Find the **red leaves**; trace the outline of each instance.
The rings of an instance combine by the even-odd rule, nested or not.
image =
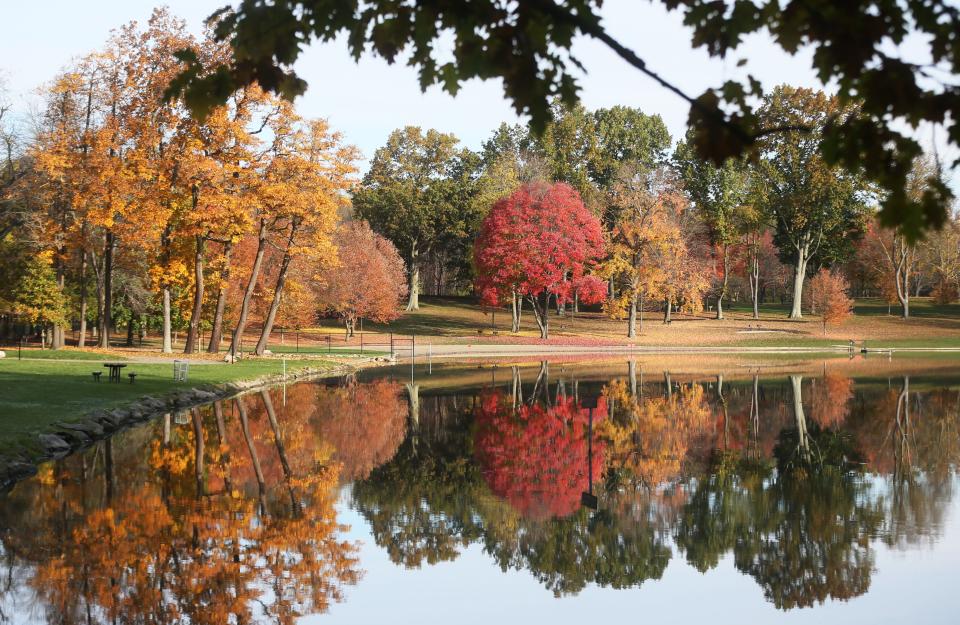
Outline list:
[[[570,515],[580,506],[580,494],[588,488],[588,412],[576,404],[572,397],[561,397],[554,406],[522,405],[515,412],[500,394],[493,393],[483,397],[476,417],[478,430],[475,446],[477,456],[483,468],[484,477],[493,492],[506,500],[524,516],[538,518]],[[593,415],[594,421],[592,468],[594,481],[599,482],[602,473],[605,446],[598,436],[596,426],[607,414],[606,401],[602,397]]]
[[[478,275],[476,288],[484,302],[499,303],[514,291],[525,296],[536,296],[547,293],[565,301],[571,298],[574,290],[584,289],[579,296],[585,303],[603,300],[602,282],[586,273],[604,254],[604,241],[600,222],[583,204],[577,192],[567,184],[530,183],[521,187],[511,195],[498,201],[484,220],[475,246],[475,259]]]

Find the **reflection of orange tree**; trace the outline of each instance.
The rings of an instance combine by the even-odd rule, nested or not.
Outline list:
[[[679,478],[692,439],[709,425],[711,416],[701,385],[686,385],[666,396],[647,397],[641,400],[632,393],[625,382],[618,380],[605,386],[604,394],[610,404],[615,407],[609,418],[598,425],[599,436],[607,443],[608,480],[634,482],[654,487]]]
[[[335,387],[311,387],[315,391],[309,399],[317,410],[311,424],[322,440],[331,444],[334,449],[332,458],[344,466],[341,477],[346,480],[366,479],[374,468],[388,462],[395,454],[406,433],[407,405],[401,394],[402,386],[398,383],[386,381],[376,381],[365,384],[353,384]]]
[[[358,580],[356,547],[340,540],[334,505],[339,468],[315,465],[316,446],[287,440],[266,397],[267,426],[256,446],[200,445],[199,437],[215,441],[224,427],[229,432],[243,429],[236,419],[225,419],[221,409],[216,420],[195,415],[197,428],[176,429],[171,436],[164,435],[151,454],[151,474],[145,484],[118,481],[118,494],[105,506],[83,515],[77,510],[71,520],[70,540],[60,541],[58,556],[41,561],[32,582],[40,597],[68,623],[81,621],[215,624],[256,620],[259,615],[280,623],[292,623],[299,615],[326,610],[330,602],[340,599],[342,586]],[[258,472],[248,466],[257,460],[282,464],[285,473],[276,481],[266,482],[264,491],[253,497],[240,494],[250,488],[209,494],[203,482],[228,455],[233,480],[252,477]],[[268,448],[267,437],[279,433]],[[198,463],[197,450],[206,456]]]
[[[850,401],[853,396],[853,380],[848,376],[835,372],[828,372],[821,378],[815,378],[811,380],[811,409],[812,417],[824,428],[835,428],[841,426],[849,414],[850,410]]]
[[[493,492],[509,501],[525,517],[565,516],[575,511],[579,505],[581,492],[587,489],[588,477],[587,410],[578,406],[573,397],[560,397],[554,405],[522,405],[515,411],[500,393],[490,393],[481,398],[476,417],[477,430],[475,452],[482,467],[484,477]],[[594,430],[592,469],[595,479],[601,475],[605,446]],[[593,414],[595,423],[602,422],[606,414],[606,402],[601,400]]]

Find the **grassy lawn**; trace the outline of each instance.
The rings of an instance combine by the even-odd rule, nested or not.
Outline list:
[[[230,365],[197,365],[190,367],[188,382],[174,382],[172,374],[172,364],[131,364],[122,370],[123,376],[120,385],[106,382],[106,370],[97,364],[74,362],[19,361],[6,359],[0,362],[0,449],[34,442],[35,434],[55,422],[72,420],[94,410],[114,408],[136,400],[145,395],[159,396],[180,389],[186,389],[209,384],[255,378],[264,375],[281,373],[283,364],[276,360],[249,360]],[[319,361],[287,361],[287,371],[305,367],[333,367],[334,363]],[[97,370],[104,372],[100,383],[95,383],[90,373]],[[130,384],[125,375],[130,372],[137,373],[136,383]]]

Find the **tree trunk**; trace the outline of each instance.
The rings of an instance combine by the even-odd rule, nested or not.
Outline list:
[[[670,324],[672,320],[671,321],[672,305],[672,300],[666,299],[664,303],[664,321],[663,319],[664,324]]]
[[[288,243],[284,253],[274,290],[273,298],[258,341],[255,350],[256,355],[262,355],[266,350],[270,334],[278,311],[282,300],[282,296],[285,282],[292,259],[291,250],[294,244],[295,237],[298,227],[298,223],[292,223],[291,229],[288,239]]]
[[[636,337],[637,300],[637,295],[633,295],[630,300],[628,319],[628,328],[627,337],[632,339]]]
[[[115,239],[112,230],[108,230],[105,237],[105,249],[103,263],[103,285],[102,308],[100,323],[100,328],[99,347],[104,349],[109,348],[109,340],[112,324],[111,312],[112,304],[112,286],[113,258],[115,243]]]
[[[258,235],[258,246],[253,265],[245,290],[243,298],[239,317],[231,339],[230,353],[234,355],[239,353],[240,345],[240,341],[246,324],[253,292],[255,288],[264,255],[266,243],[267,225],[266,220],[261,219]]]
[[[751,296],[753,307],[753,319],[759,319],[759,297],[760,293],[759,284],[759,258],[756,254],[751,260],[749,283],[751,291]]]
[[[133,347],[134,343],[134,331],[133,333],[134,321],[133,316],[131,310],[131,315],[129,320],[127,322],[127,328],[125,345],[128,347]]]
[[[798,261],[795,266],[795,270],[793,290],[793,300],[791,312],[789,316],[790,319],[802,319],[802,295],[808,259],[806,247],[801,247],[798,253]]]
[[[408,303],[406,307],[406,311],[419,311],[420,268],[419,265],[417,243],[414,241],[411,251],[409,267],[409,284]]]
[[[224,265],[219,280],[215,310],[207,352],[210,353],[218,353],[222,337],[223,325],[223,321],[226,299],[226,293],[229,282],[231,267],[230,263],[233,245],[232,241],[228,240],[224,243],[223,256]]]
[[[85,347],[86,337],[87,296],[86,269],[86,254],[85,250],[81,249],[80,271],[79,274],[79,298],[80,302],[79,317],[79,333],[77,346],[81,349]]]
[[[717,307],[716,320],[724,320],[723,309],[723,299],[726,297],[728,285],[728,273],[729,267],[728,248],[725,244],[722,248],[722,258],[723,276],[720,289],[717,298]]]
[[[171,291],[168,285],[162,286],[162,353],[172,353],[171,304]]]
[[[51,349],[56,350],[63,348],[65,344],[65,330],[62,324],[54,324],[52,328],[51,345]],[[62,262],[58,260],[57,265],[57,280],[58,290],[63,294],[65,287],[65,274],[62,266]]]
[[[540,330],[540,338],[546,340],[549,336],[549,320],[550,296],[548,292],[544,291],[542,296],[530,295],[529,297],[534,313],[535,319]]]
[[[183,353],[189,354],[197,352],[199,328],[205,289],[203,272],[204,264],[205,236],[195,235],[195,242],[194,275],[195,280],[194,301]]]
[[[511,312],[512,316],[511,331],[513,333],[518,333],[520,330],[520,323],[523,299],[516,291],[513,291],[511,295]]]
[[[639,330],[642,335],[643,332],[643,324],[644,320],[643,317],[644,308],[643,293],[641,292],[638,299],[639,324]]]
[[[905,259],[902,266],[896,269],[895,276],[897,295],[901,308],[901,316],[905,319],[909,318],[909,306],[910,294],[909,269],[906,265]]]

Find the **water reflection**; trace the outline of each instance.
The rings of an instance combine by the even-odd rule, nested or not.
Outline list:
[[[342,596],[342,586],[355,583],[360,575],[355,546],[340,539],[335,507],[338,470],[318,437],[309,431],[309,419],[279,419],[270,393],[259,393],[206,409],[165,416],[160,422],[106,442],[89,452],[45,466],[37,478],[17,486],[2,506],[3,546],[10,574],[2,612],[20,623],[17,613],[30,604],[45,621],[59,623],[293,623],[299,615],[320,612]]]
[[[960,455],[960,395],[955,377],[909,376],[855,379],[835,370],[788,372],[770,377],[740,370],[711,375],[651,374],[632,362],[613,372],[544,364],[420,380],[353,380],[300,384],[176,415],[116,437],[83,454],[46,465],[38,476],[17,486],[0,506],[6,584],[0,589],[0,621],[68,623],[293,623],[299,615],[324,612],[361,581],[364,565],[338,517],[338,492],[365,523],[360,534],[404,570],[457,561],[474,545],[501,571],[523,571],[556,596],[576,596],[590,585],[614,589],[656,586],[673,561],[708,574],[725,561],[753,580],[771,606],[785,610],[856,598],[870,591],[880,549],[934,548],[955,519],[948,518]],[[598,510],[580,505],[592,479]]]

